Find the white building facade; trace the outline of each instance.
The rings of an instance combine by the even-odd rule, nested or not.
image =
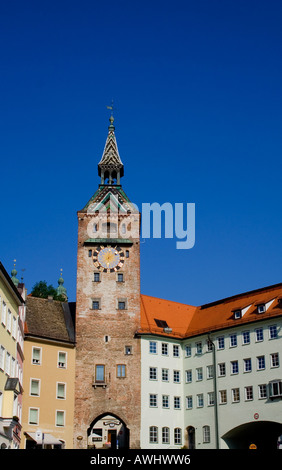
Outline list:
[[[222,329],[218,323],[215,329],[206,328],[203,320],[198,335],[193,330],[193,319],[182,338],[173,338],[171,334],[142,334],[141,339],[141,355],[142,361],[141,376],[141,448],[152,449],[170,449],[181,448],[212,449],[243,448],[276,449],[282,439],[282,417],[281,413],[282,387],[281,357],[282,353],[282,333],[281,284],[278,292],[276,285],[272,301],[259,304],[252,298],[247,307],[235,309],[239,299],[225,302],[225,311],[222,315]],[[221,300],[218,305],[203,309],[194,315],[206,319],[207,323],[223,309]],[[173,323],[173,314],[164,318],[167,324]],[[227,309],[232,316],[227,317]]]

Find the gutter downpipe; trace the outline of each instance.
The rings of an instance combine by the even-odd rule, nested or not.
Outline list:
[[[211,339],[210,334],[208,334],[208,340],[211,344],[212,345],[213,365],[213,372],[214,392],[214,407],[215,427],[216,448],[217,449],[219,449],[219,435],[218,414],[218,403],[217,390],[216,369],[216,356],[215,345],[213,341]]]

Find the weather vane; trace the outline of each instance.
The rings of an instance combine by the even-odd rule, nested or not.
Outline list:
[[[111,116],[113,116],[114,105],[114,101],[112,99],[111,106],[106,106],[108,107],[106,108],[111,110]]]

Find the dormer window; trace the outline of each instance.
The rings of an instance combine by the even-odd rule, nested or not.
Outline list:
[[[264,304],[259,304],[257,307],[257,309],[258,313],[262,313],[266,312],[266,305]]]
[[[237,309],[239,310],[235,310],[234,313],[234,319],[240,319],[242,317],[242,313],[241,309]]]

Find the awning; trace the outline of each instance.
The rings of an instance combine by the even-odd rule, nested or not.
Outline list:
[[[62,441],[59,440],[52,435],[48,433],[42,433],[44,437],[43,438],[43,444],[53,445],[62,445]],[[36,439],[36,433],[34,432],[25,432],[25,435],[29,437],[33,440],[38,444],[42,444],[42,439]]]

